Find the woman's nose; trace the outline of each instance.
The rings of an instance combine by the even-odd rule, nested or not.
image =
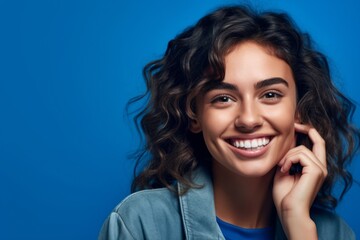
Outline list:
[[[256,106],[256,103],[243,103],[239,110],[238,116],[236,117],[235,122],[235,127],[241,131],[250,132],[255,130],[262,126],[263,122],[263,120],[259,110]]]

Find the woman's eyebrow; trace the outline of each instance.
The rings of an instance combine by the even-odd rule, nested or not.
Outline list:
[[[235,85],[228,83],[220,81],[213,81],[215,82],[211,82],[206,86],[205,87],[203,92],[205,93],[214,90],[226,90],[237,91],[238,89],[239,88]]]
[[[225,90],[238,91],[238,87],[236,85],[221,81],[214,81],[209,83],[204,87],[203,92],[206,93],[213,90]],[[276,78],[271,78],[263,80],[260,81],[255,84],[255,89],[260,89],[271,85],[278,84],[283,84],[287,86],[288,87],[289,85],[287,81],[282,78],[278,77],[274,77]]]
[[[283,84],[287,86],[287,87],[289,86],[288,82],[284,79],[279,77],[274,77],[276,78],[271,78],[260,81],[255,84],[255,89],[260,89],[271,85],[278,84]]]

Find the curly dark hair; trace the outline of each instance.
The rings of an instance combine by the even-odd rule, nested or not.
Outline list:
[[[346,168],[357,150],[360,137],[359,130],[351,124],[351,119],[356,106],[338,90],[332,82],[326,57],[315,49],[309,35],[301,32],[286,13],[267,12],[259,13],[247,7],[239,6],[226,6],[218,9],[200,19],[197,24],[187,29],[169,42],[165,55],[161,59],[148,63],[144,68],[143,73],[148,91],[142,95],[129,100],[130,105],[142,99],[146,99],[146,104],[134,119],[139,130],[141,129],[145,137],[144,147],[138,152],[132,191],[151,188],[166,187],[173,190],[176,180],[189,188],[194,186],[189,177],[196,167],[208,163],[211,157],[204,143],[202,134],[195,134],[190,131],[191,122],[195,115],[195,98],[210,81],[222,81],[225,73],[224,58],[237,44],[246,41],[252,41],[269,49],[272,54],[288,63],[293,72],[297,91],[297,110],[302,122],[313,125],[325,140],[326,148],[328,175],[315,201],[323,207],[334,208],[352,184],[353,178]],[[343,189],[339,197],[334,196],[332,191],[337,180],[343,180]],[[298,139],[299,143],[310,147],[311,143],[307,138]],[[145,159],[146,166],[138,173],[138,168]]]

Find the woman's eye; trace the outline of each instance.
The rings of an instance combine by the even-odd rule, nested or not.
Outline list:
[[[264,94],[263,97],[263,98],[268,99],[277,99],[282,97],[282,95],[276,92],[268,92]]]
[[[221,96],[215,97],[212,101],[212,103],[227,103],[233,101],[229,96],[223,95],[225,96]]]

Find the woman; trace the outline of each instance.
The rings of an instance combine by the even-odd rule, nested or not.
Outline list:
[[[99,239],[306,239],[355,239],[354,234],[342,219],[330,211],[335,208],[338,200],[332,195],[332,189],[337,179],[341,178],[346,183],[340,199],[351,184],[352,178],[344,167],[351,159],[357,147],[359,132],[349,122],[355,106],[335,88],[331,80],[326,57],[312,48],[309,36],[300,32],[287,15],[275,13],[257,13],[247,8],[234,6],[221,8],[200,19],[196,25],[186,30],[170,42],[163,58],[150,63],[143,69],[148,91],[143,97],[149,97],[147,104],[135,119],[141,126],[146,138],[145,148],[139,155],[138,161],[150,156],[144,169],[138,174],[133,183],[133,193],[116,207],[104,224]]]

